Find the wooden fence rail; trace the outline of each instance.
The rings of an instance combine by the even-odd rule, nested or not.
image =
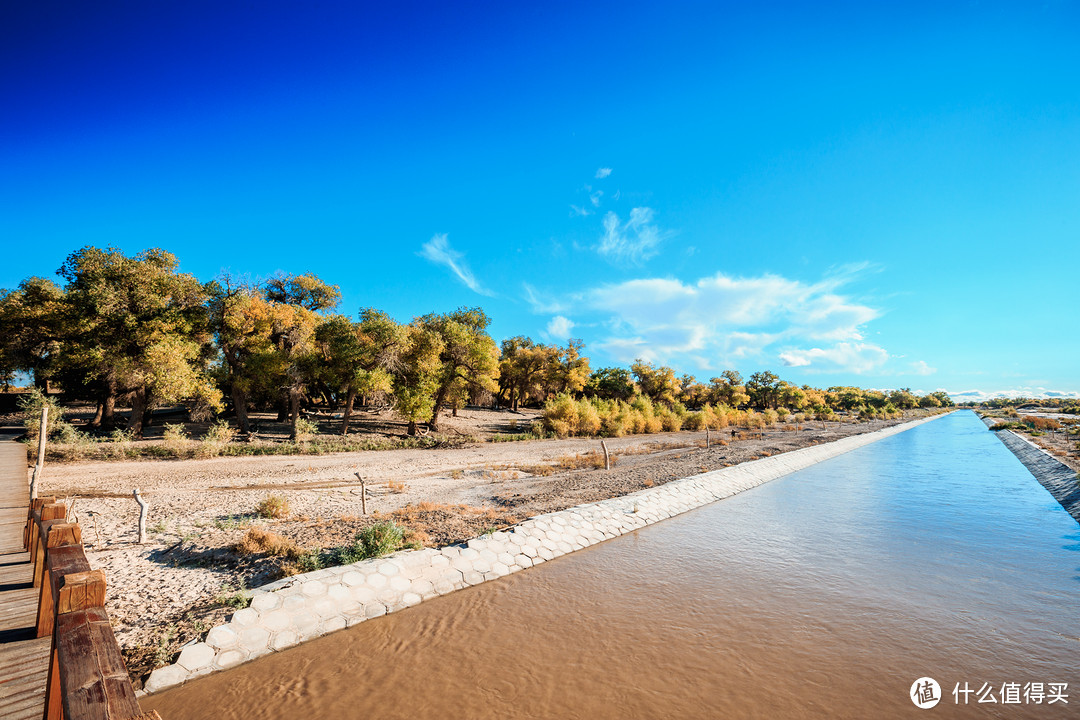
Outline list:
[[[104,607],[106,586],[104,571],[90,569],[82,543],[81,526],[66,521],[67,507],[52,497],[32,499],[24,532],[24,544],[34,564],[33,585],[41,589],[36,622],[36,637],[53,636],[42,720],[161,720],[156,712],[142,713]]]

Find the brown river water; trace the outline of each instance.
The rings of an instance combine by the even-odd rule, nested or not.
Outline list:
[[[717,503],[493,582],[466,589],[142,700],[166,720],[213,718],[582,718],[586,719],[677,718],[1080,717],[1080,528],[973,414],[961,411]],[[919,710],[909,697],[913,681],[928,675],[940,684],[938,706]],[[1050,702],[1049,683],[1067,683],[1068,702]]]

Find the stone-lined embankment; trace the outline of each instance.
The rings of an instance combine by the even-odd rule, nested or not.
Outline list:
[[[425,600],[513,573],[735,494],[932,420],[938,415],[673,481],[662,486],[535,517],[508,529],[448,547],[399,552],[389,556],[286,578],[255,589],[250,607],[235,612],[230,621],[209,631],[204,641],[185,647],[174,664],[153,671],[144,688],[150,694],[215,671],[221,670],[364,621],[420,603]]]
[[[1080,522],[1080,483],[1077,472],[1031,441],[1009,430],[995,431],[997,436],[1006,446],[1077,522]],[[984,417],[984,422],[989,426],[995,421]]]

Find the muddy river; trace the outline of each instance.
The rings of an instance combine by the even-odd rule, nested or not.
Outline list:
[[[142,700],[166,720],[206,718],[607,718],[992,717],[1080,717],[1080,527],[971,412],[958,412],[717,503],[511,576],[446,596]],[[938,706],[920,711],[911,698],[912,684],[925,676],[938,682]]]

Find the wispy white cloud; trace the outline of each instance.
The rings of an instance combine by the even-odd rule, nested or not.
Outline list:
[[[597,208],[600,206],[601,200],[603,196],[603,191],[596,191],[590,194],[589,199],[592,205]]]
[[[566,312],[569,307],[568,303],[557,299],[543,293],[527,282],[522,284],[526,300],[532,308],[533,312],[540,314],[552,314]]]
[[[910,363],[909,366],[913,374],[924,376],[930,375],[936,373],[937,369],[928,365],[925,361],[920,360]]]
[[[563,340],[570,338],[575,323],[564,316],[559,315],[552,318],[546,326],[546,332],[549,338]]]
[[[452,249],[448,241],[448,237],[444,232],[433,236],[428,242],[423,245],[419,254],[433,263],[446,266],[455,274],[460,281],[476,293],[487,296],[495,296],[492,292],[483,287],[477,280],[471,270],[465,262],[462,254]]]
[[[613,169],[606,167],[601,167],[596,171],[595,175],[596,179],[602,179],[606,178],[611,175]]]
[[[734,277],[720,273],[691,282],[673,278],[646,277],[590,288],[558,300],[543,297],[533,288],[527,286],[527,296],[535,311],[572,318],[586,317],[607,329],[607,334],[592,341],[621,363],[638,357],[658,361],[691,364],[700,368],[730,366],[753,360],[765,366],[783,364],[813,372],[840,372],[865,373],[880,369],[890,359],[887,350],[864,339],[863,326],[879,316],[879,311],[842,293],[838,283],[829,278],[813,284],[773,275]]]
[[[816,372],[831,372],[844,371],[861,374],[877,369],[888,360],[888,353],[881,347],[868,343],[850,343],[842,342],[826,348],[792,349],[779,354],[780,359],[787,367],[803,367]]]
[[[582,217],[592,215],[593,211],[583,207],[572,204],[570,206],[571,209],[570,214],[571,217]]]
[[[670,234],[660,229],[653,221],[654,211],[647,207],[632,208],[629,220],[624,223],[614,211],[608,211],[603,220],[604,231],[597,249],[600,254],[612,259],[637,263],[656,255],[658,251],[657,246]]]

